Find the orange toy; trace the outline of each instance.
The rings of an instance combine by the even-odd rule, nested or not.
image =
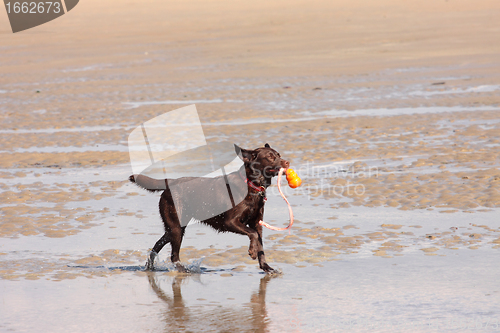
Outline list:
[[[286,172],[286,176],[288,183],[291,188],[296,188],[300,186],[302,182],[301,180],[293,169],[288,168]]]

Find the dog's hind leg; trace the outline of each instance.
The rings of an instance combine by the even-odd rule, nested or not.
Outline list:
[[[171,242],[171,238],[169,232],[165,232],[165,233],[155,244],[153,248],[150,252],[149,255],[148,260],[145,267],[146,270],[153,270],[154,266],[154,261],[156,257],[163,247],[170,242]]]
[[[178,217],[182,211],[182,206],[175,206],[170,190],[167,188],[163,193],[160,199],[159,205],[159,209],[163,222],[165,230],[165,234],[158,240],[150,254],[146,268],[152,269],[155,257],[166,244],[170,243],[172,248],[171,257],[172,262],[179,266],[181,265],[176,263],[180,261],[179,254],[180,248],[185,229],[185,225],[183,228]]]
[[[171,259],[172,263],[176,264],[181,261],[180,260],[180,256],[179,254],[182,241],[185,231],[186,227],[178,227],[180,228],[175,228],[171,230],[171,245],[172,249],[171,254]]]

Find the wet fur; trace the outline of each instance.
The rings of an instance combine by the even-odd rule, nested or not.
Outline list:
[[[203,189],[215,179],[205,178],[187,178],[156,180],[140,175],[131,175],[128,180],[152,192],[163,191],[159,203],[159,209],[164,225],[165,233],[155,244],[148,258],[146,269],[151,271],[154,267],[154,259],[166,244],[171,243],[171,260],[181,270],[179,253],[186,227],[181,227],[181,220],[185,226],[191,217],[196,219],[196,216],[182,216],[182,205],[174,206],[174,198],[181,198],[180,202],[186,204],[192,195],[203,195]],[[252,259],[258,259],[260,268],[266,272],[270,273],[275,271],[266,262],[263,246],[262,235],[262,227],[258,222],[263,218],[265,201],[262,193],[245,184],[248,188],[248,193],[243,200],[233,208],[223,213],[207,219],[199,221],[210,226],[219,232],[231,232],[248,236],[250,241],[249,254]],[[270,186],[272,177],[276,176],[280,168],[289,168],[289,162],[280,158],[280,154],[266,143],[265,147],[252,150],[243,149],[236,146],[236,150],[242,157],[244,165],[240,171],[227,175],[230,182],[232,178],[245,176],[256,185],[266,188]],[[182,186],[183,182],[194,180],[199,183],[198,190],[194,192]],[[211,197],[202,199],[207,201],[216,200],[227,197],[227,191],[222,190]],[[169,185],[176,184],[175,191],[169,189]],[[180,218],[177,212],[181,212]]]

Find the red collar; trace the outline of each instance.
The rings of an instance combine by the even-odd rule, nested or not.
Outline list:
[[[247,178],[246,180],[245,178],[245,183],[246,183],[253,189],[259,192],[261,192],[265,191],[265,188],[262,186],[259,187],[257,186],[251,181]]]
[[[266,190],[265,187],[256,185],[251,181],[247,178],[242,175],[240,171],[239,175],[244,179],[245,183],[246,183],[253,189],[259,192],[264,192]]]

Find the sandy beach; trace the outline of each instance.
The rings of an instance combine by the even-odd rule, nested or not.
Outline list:
[[[480,330],[487,332],[499,330],[500,292],[497,282],[500,235],[500,2],[484,0],[400,1],[240,1],[107,1],[85,0],[61,18],[13,35],[5,11],[0,12],[0,331],[45,331],[160,332],[197,331],[320,332],[331,331],[380,332],[395,331],[430,332]],[[284,275],[266,278],[247,254],[248,239],[235,235],[220,235],[199,224],[189,226],[180,257],[195,273],[186,275],[171,271],[168,248],[160,253],[158,272],[144,272],[148,250],[163,232],[157,209],[158,197],[128,183],[130,168],[127,138],[132,130],[153,117],[195,103],[208,142],[229,141],[250,149],[269,143],[288,160],[304,181],[300,189],[286,189],[297,220],[291,232],[264,231],[266,256]],[[266,207],[265,221],[281,227],[288,224],[286,207],[273,184]]]

